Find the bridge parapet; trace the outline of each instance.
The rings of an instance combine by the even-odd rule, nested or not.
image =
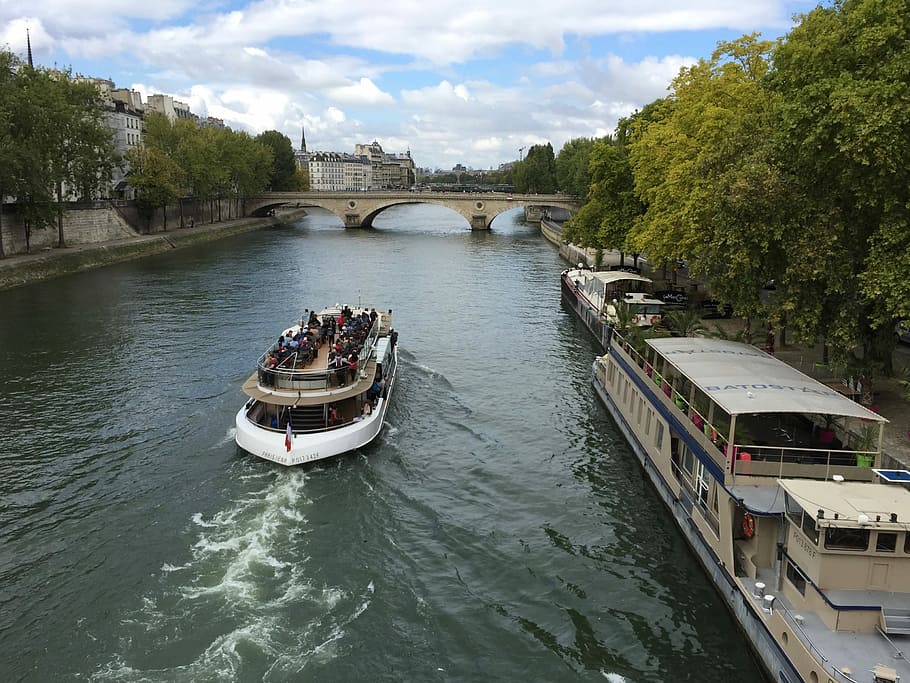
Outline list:
[[[376,216],[390,207],[408,204],[435,204],[454,210],[466,219],[472,230],[488,230],[493,219],[499,214],[517,207],[560,207],[575,213],[582,205],[575,197],[560,194],[546,195],[528,195],[493,193],[410,192],[402,191],[373,191],[369,192],[278,192],[264,193],[246,200],[246,210],[253,215],[260,215],[280,206],[317,207],[330,211],[339,217],[347,228],[371,227]]]

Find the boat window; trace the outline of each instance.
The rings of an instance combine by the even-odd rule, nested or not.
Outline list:
[[[798,590],[801,595],[805,595],[806,582],[805,578],[799,570],[790,562],[787,562],[786,575],[791,584]]]
[[[869,541],[869,531],[865,529],[847,528],[827,528],[825,535],[825,548],[839,550],[855,550],[864,551],[868,549]]]
[[[644,400],[640,397],[638,399],[638,406],[636,422],[641,425],[644,404]]]
[[[657,425],[655,443],[658,449],[662,448],[663,439],[664,431],[664,427],[662,422],[658,420]]]
[[[616,366],[615,362],[611,359],[608,364],[608,373],[607,375],[609,384],[613,384],[615,378],[616,370]]]
[[[895,552],[897,543],[897,534],[892,532],[878,532],[876,542],[876,551],[881,552]]]
[[[647,410],[645,422],[645,436],[650,434],[651,423],[653,414],[653,410],[649,408]]]
[[[688,448],[688,447],[683,446],[683,466],[687,473],[691,475],[693,471],[694,459],[693,454]]]
[[[819,535],[816,521],[810,514],[803,512],[801,528],[804,534],[812,541],[813,545],[817,545],[819,539]]]
[[[786,495],[786,509],[787,515],[796,527],[801,527],[801,520],[803,511],[802,508],[791,495]]]

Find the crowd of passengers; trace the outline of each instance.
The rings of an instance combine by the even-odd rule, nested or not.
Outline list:
[[[319,317],[315,311],[306,310],[298,330],[294,335],[287,334],[280,336],[271,351],[266,355],[265,364],[267,369],[285,368],[290,369],[305,367],[315,360],[320,349],[327,344],[331,346],[327,358],[327,369],[332,370],[338,386],[345,384],[346,375],[352,383],[356,377],[359,358],[373,325],[379,316],[375,309],[364,310],[356,314],[346,305],[337,317],[329,314]]]

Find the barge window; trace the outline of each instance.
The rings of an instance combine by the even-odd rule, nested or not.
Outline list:
[[[897,534],[892,532],[878,532],[876,542],[876,551],[881,552],[895,552],[897,543]]]
[[[663,439],[664,431],[663,423],[658,420],[657,425],[655,443],[658,449],[662,448]]]
[[[869,541],[869,531],[865,529],[845,528],[827,528],[825,535],[825,548],[827,549],[864,551],[868,549]]]
[[[810,515],[804,512],[802,516],[802,521],[801,528],[804,534],[811,540],[814,545],[818,545],[819,535],[816,520]]]
[[[646,414],[645,427],[645,435],[649,435],[650,431],[653,412],[649,407]]]
[[[644,404],[644,400],[640,397],[638,399],[637,424],[641,424]]]
[[[693,472],[694,459],[693,454],[689,448],[684,446],[683,449],[683,466],[686,472],[691,476]]]
[[[613,384],[614,382],[616,371],[616,364],[611,357],[608,363],[607,379],[609,384]]]
[[[806,581],[804,577],[798,569],[790,562],[787,563],[786,575],[791,584],[798,590],[801,595],[805,596]]]

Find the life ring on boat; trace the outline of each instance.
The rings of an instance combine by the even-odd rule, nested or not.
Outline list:
[[[742,528],[744,536],[748,539],[750,539],[754,536],[755,530],[755,521],[753,516],[748,512],[746,512],[743,517]]]

